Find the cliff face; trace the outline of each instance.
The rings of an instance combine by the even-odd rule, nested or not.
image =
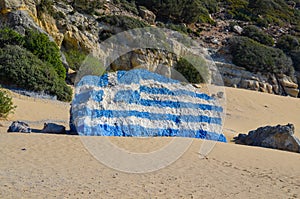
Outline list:
[[[123,31],[110,24],[99,20],[102,16],[117,15],[128,16],[132,18],[137,19],[149,25],[155,23],[156,16],[150,11],[143,7],[135,14],[108,2],[98,5],[91,4],[95,1],[80,1],[78,0],[58,1],[48,4],[44,3],[48,1],[34,0],[0,0],[0,7],[1,13],[0,22],[0,26],[9,26],[21,33],[24,34],[27,29],[34,29],[47,34],[60,47],[62,51],[67,51],[73,49],[79,50],[87,54],[91,53],[95,55],[100,55],[99,45],[103,39],[103,33],[117,33]],[[257,74],[251,73],[242,68],[227,63],[220,62],[216,63],[226,85],[282,95],[289,95],[297,98],[299,92],[297,84],[294,77],[290,77],[283,75],[276,75],[271,73],[265,74]],[[141,66],[155,72],[160,66],[174,67],[179,59],[177,55],[161,50],[139,49],[126,54],[113,62],[110,67],[115,70],[136,68]],[[198,40],[210,40],[202,45],[208,49],[212,47],[217,51],[230,35],[224,24],[229,24],[224,21],[219,21],[216,26],[211,28],[206,26],[197,28],[204,28],[203,37],[195,38]],[[88,6],[93,6],[94,10],[89,14],[82,12],[91,8]],[[67,64],[64,59],[65,65]]]

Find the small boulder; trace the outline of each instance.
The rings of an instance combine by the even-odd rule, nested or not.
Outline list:
[[[243,28],[237,25],[236,24],[233,28],[234,32],[235,32],[241,35],[243,31]]]
[[[44,123],[44,127],[42,131],[40,132],[45,133],[60,134],[66,134],[66,130],[64,126],[62,125],[60,125],[52,123]]]
[[[289,95],[289,96],[297,98],[299,93],[299,89],[291,88],[284,87],[284,89],[287,95]]]
[[[16,132],[27,133],[31,133],[31,129],[27,123],[19,121],[14,121],[10,126],[8,130],[6,131],[9,132]]]
[[[300,140],[296,137],[294,135],[294,125],[292,124],[288,124],[286,125],[268,126],[259,128],[255,130],[249,132],[248,135],[244,134],[240,134],[236,137],[234,139],[236,144],[241,144],[253,146],[257,146],[282,150],[296,152],[300,153]]]
[[[156,16],[153,12],[149,10],[144,7],[140,6],[142,7],[139,7],[139,13],[142,18],[151,24],[155,24]]]

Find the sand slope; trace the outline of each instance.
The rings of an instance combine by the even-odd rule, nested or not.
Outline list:
[[[201,144],[201,140],[194,141],[190,149],[175,163],[161,170],[146,174],[132,174],[124,173],[108,168],[93,158],[83,146],[78,137],[65,136],[1,134],[0,139],[0,173],[0,198],[43,198],[47,197],[54,198],[85,198],[89,197],[100,198],[114,197],[119,198],[153,198],[157,197],[180,198],[286,198],[295,198],[300,197],[300,172],[299,167],[300,161],[299,154],[289,153],[279,151],[218,143],[207,159],[200,159],[198,153]],[[136,145],[138,140],[123,138],[114,138],[116,142],[126,142],[127,147]],[[158,144],[167,138],[156,138],[154,143]]]
[[[295,124],[295,134],[300,138],[300,99],[296,98],[280,96],[269,94],[246,90],[243,89],[225,88],[226,96],[227,107],[226,108],[227,112],[225,120],[224,133],[228,135],[231,131],[234,136],[237,133],[247,133],[251,130],[255,130],[259,127],[269,125],[277,125],[279,124],[284,125],[290,123]]]
[[[79,136],[32,134],[18,134],[5,132],[10,121],[0,121],[4,127],[0,127],[0,198],[106,198],[110,197],[119,198],[253,198],[300,198],[300,158],[299,154],[275,150],[231,144],[217,143],[206,159],[199,159],[199,150],[204,141],[195,139],[191,146],[183,156],[174,163],[163,169],[151,173],[137,174],[124,173],[110,168],[97,161],[84,146]],[[300,109],[300,99],[277,96],[238,89],[226,88],[227,102],[227,114],[224,131],[228,137],[232,137],[238,132],[244,133],[263,125],[285,124],[289,122],[296,124],[296,133],[299,138],[300,121],[299,117]],[[14,101],[18,108],[15,115],[11,116],[11,120],[26,120],[35,128],[42,128],[44,121],[51,120],[67,125],[69,104],[65,103],[59,103],[47,100],[36,100],[26,97],[15,95]],[[151,138],[147,139],[127,138],[110,138],[110,141],[120,148],[133,152],[148,152],[162,147],[171,142],[171,138]],[[97,137],[99,141],[107,138]]]

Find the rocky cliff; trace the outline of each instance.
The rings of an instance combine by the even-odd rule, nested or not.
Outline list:
[[[127,16],[141,21],[148,26],[153,25],[157,25],[155,14],[144,7],[140,7],[136,12],[129,11],[108,1],[95,5],[95,1],[65,0],[53,1],[41,0],[0,0],[0,8],[1,12],[0,23],[1,26],[8,26],[25,35],[26,29],[34,29],[47,34],[60,47],[62,51],[67,51],[71,49],[76,49],[87,54],[91,53],[95,55],[99,54],[99,44],[103,39],[103,35],[108,35],[115,34],[124,30],[113,25],[106,21],[100,19],[104,16]],[[230,64],[222,62],[216,62],[220,72],[222,74],[225,86],[230,86],[254,90],[282,95],[298,96],[299,91],[296,78],[283,75],[274,74],[271,72],[264,74],[257,74],[251,73],[240,67]],[[177,55],[162,50],[140,49],[126,54],[113,62],[110,67],[115,70],[120,69],[129,69],[142,66],[153,71],[160,66],[174,67],[179,59]],[[190,29],[203,29],[202,36],[194,38],[200,42],[204,48],[212,48],[213,52],[217,52],[220,48],[232,34],[240,34],[236,25],[234,29],[235,33],[230,33],[228,26],[229,23],[223,20],[216,20],[217,24],[215,26],[207,25],[196,25]],[[93,10],[89,11],[91,6],[93,6]],[[66,66],[66,60],[64,60]]]

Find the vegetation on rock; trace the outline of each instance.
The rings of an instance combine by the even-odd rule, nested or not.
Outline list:
[[[252,72],[270,73],[281,74],[286,74],[292,76],[294,75],[294,72],[291,59],[286,56],[282,50],[266,46],[246,37],[234,37],[230,39],[229,45],[231,53],[233,57],[233,63],[239,66],[245,67],[248,70]]]
[[[206,63],[202,58],[193,56],[186,56],[188,57],[184,57],[180,58],[175,67],[175,70],[185,77],[185,79],[190,83],[204,83],[207,81],[208,75],[208,69]]]
[[[300,39],[298,39],[295,37],[291,35],[285,35],[281,37],[280,37],[277,42],[276,47],[280,48],[281,49],[285,52],[289,54],[290,53],[293,51],[297,51],[300,50]]]
[[[204,0],[206,1],[196,0],[180,0],[182,1],[174,0],[146,0],[148,1],[140,0],[136,0],[136,3],[143,6],[152,11],[157,15],[158,20],[165,22],[182,23],[206,22],[214,22],[209,16],[209,11],[217,11],[217,3],[215,0],[213,1]]]
[[[16,106],[13,105],[12,99],[8,94],[8,92],[3,89],[2,90],[0,85],[0,118],[6,118],[10,113],[14,113],[13,112],[16,107]]]
[[[24,47],[27,49],[43,61],[50,63],[57,73],[62,79],[66,79],[66,70],[62,63],[60,51],[58,47],[55,43],[50,41],[47,35],[43,34],[30,30],[31,31],[27,31],[27,33],[25,37],[24,38]]]
[[[272,46],[274,45],[274,41],[272,37],[269,35],[260,30],[259,28],[253,25],[248,26],[244,27],[242,34],[242,35],[250,38],[260,43],[268,46]]]
[[[79,70],[80,67],[82,63],[86,57],[86,53],[83,52],[79,50],[75,49],[70,49],[72,50],[65,51],[64,54],[68,63],[69,67],[74,70],[76,71]]]
[[[16,86],[20,88],[27,89],[31,91],[44,92],[51,95],[56,95],[59,100],[66,101],[71,101],[72,92],[71,89],[67,86],[64,80],[66,76],[66,71],[60,58],[60,51],[54,42],[51,42],[45,34],[38,33],[31,30],[24,36],[23,36],[8,28],[3,28],[0,32],[0,78],[2,83]]]

